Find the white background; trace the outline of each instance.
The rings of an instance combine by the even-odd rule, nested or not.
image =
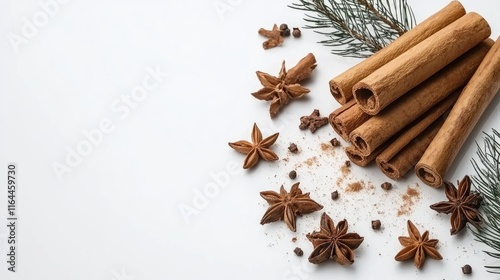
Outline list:
[[[285,22],[291,27],[304,25],[303,13],[286,7],[293,1],[192,1],[166,0],[122,1],[72,0],[65,4],[15,50],[9,39],[14,34],[21,36],[25,18],[31,22],[42,9],[37,0],[0,1],[0,167],[6,175],[8,162],[18,162],[18,273],[8,272],[6,262],[6,182],[0,185],[0,279],[138,279],[365,279],[381,278],[388,279],[495,279],[482,266],[496,263],[481,252],[485,247],[474,241],[470,232],[449,236],[449,217],[430,210],[428,205],[444,199],[444,192],[422,185],[413,173],[387,193],[378,186],[387,179],[375,168],[352,167],[350,175],[338,186],[339,168],[346,159],[341,149],[323,152],[319,146],[336,136],[328,125],[314,133],[298,130],[299,116],[310,114],[315,107],[325,116],[339,106],[328,92],[328,80],[360,61],[331,55],[328,48],[314,43],[325,38],[305,29],[301,39],[286,38],[283,46],[266,51],[260,46],[264,39],[257,34],[257,29]],[[258,195],[262,190],[277,190],[282,183],[288,189],[293,182],[287,175],[292,168],[297,170],[302,189],[319,202],[335,221],[346,218],[352,230],[365,237],[352,266],[344,267],[332,262],[317,266],[307,263],[312,247],[304,235],[318,228],[321,211],[298,219],[297,233],[292,233],[281,222],[262,226],[258,223],[268,204]],[[292,102],[274,121],[268,117],[268,104],[249,95],[261,87],[255,75],[257,69],[277,76],[283,58],[290,68],[311,51],[319,62],[312,79],[304,85],[312,90],[307,99]],[[393,260],[401,247],[396,237],[406,234],[406,219],[412,219],[420,230],[429,229],[431,238],[438,238],[443,261],[428,260],[422,270],[415,269],[412,262],[402,263]],[[227,147],[228,141],[249,140],[254,121],[260,126],[265,136],[280,131],[280,137],[273,148],[282,160],[274,163],[261,163],[251,171],[241,170],[244,156]],[[481,141],[481,131],[491,132],[500,119],[497,96],[471,135],[446,178],[454,182],[473,171],[469,160],[475,153],[474,141]],[[66,164],[67,155],[86,139],[82,131],[96,130],[104,119],[114,128],[59,180],[53,168],[54,164]],[[148,75],[148,68],[170,73],[127,114],[112,111]],[[500,36],[497,1],[462,1],[467,10],[479,12],[492,25],[492,39]],[[419,22],[449,3],[440,1],[410,1]],[[396,216],[408,185],[417,188],[422,193],[409,215]],[[347,183],[359,180],[371,183],[376,187],[352,194],[343,191]],[[198,193],[215,186],[219,189],[203,202]],[[381,219],[384,229],[375,233],[370,226],[371,219]],[[302,152],[291,156],[286,149],[290,142],[296,142]],[[471,276],[463,276],[460,267],[468,262],[474,268]],[[182,216],[181,207],[199,207],[194,215]],[[341,194],[339,201],[332,201],[328,195],[337,188]],[[306,253],[301,259],[292,253],[297,245]],[[214,5],[222,3],[231,9],[219,12]],[[302,163],[315,155],[318,159],[312,166]]]

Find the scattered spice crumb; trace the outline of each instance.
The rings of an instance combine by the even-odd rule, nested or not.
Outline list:
[[[363,181],[359,181],[357,182],[349,183],[346,189],[347,192],[358,192],[364,188],[364,183]]]
[[[309,166],[311,166],[315,163],[317,163],[317,157],[315,156],[311,158],[310,158],[303,162]]]
[[[330,140],[331,145],[334,147],[340,146],[341,143],[340,142],[337,138],[334,138]]]
[[[324,151],[331,150],[332,148],[332,146],[325,143],[321,143],[321,147],[322,151]]]
[[[351,171],[350,166],[344,165],[342,165],[340,169],[344,178],[348,175],[349,175],[350,171]]]
[[[294,236],[292,239],[292,242],[296,242],[297,240],[296,236],[295,238]]]
[[[292,153],[297,153],[298,151],[297,145],[294,143],[290,143],[289,148],[288,146],[288,150]]]
[[[345,161],[345,165],[346,167],[350,167],[351,166],[351,162],[349,161]]]
[[[331,193],[331,199],[334,200],[338,199],[338,197],[339,195],[337,190]]]
[[[291,179],[295,179],[297,176],[297,174],[295,170],[293,170],[289,172],[289,178]]]
[[[343,182],[343,178],[339,178],[341,177],[337,178],[336,182],[337,186],[341,186],[339,185]]]
[[[379,230],[381,226],[381,224],[380,220],[376,219],[378,220],[372,220],[371,223],[372,229],[377,230]]]
[[[465,265],[461,268],[464,275],[465,274],[467,275],[472,273],[472,269],[470,265],[467,264]]]
[[[381,188],[387,191],[388,189],[389,191],[392,187],[392,184],[388,182],[385,182],[381,184]]]
[[[408,187],[406,193],[401,196],[402,200],[402,204],[399,209],[397,213],[397,216],[406,215],[410,214],[413,210],[412,208],[416,201],[420,200],[420,193],[416,188]]]
[[[301,257],[299,256],[303,256],[303,250],[301,248],[297,247],[294,249],[294,253],[298,256]]]

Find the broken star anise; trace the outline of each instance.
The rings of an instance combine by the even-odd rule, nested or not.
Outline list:
[[[234,149],[239,152],[247,155],[244,162],[243,168],[248,169],[254,166],[258,162],[259,158],[261,158],[266,161],[276,161],[278,157],[269,147],[274,144],[278,137],[280,133],[276,133],[264,139],[263,140],[262,134],[258,126],[254,123],[251,136],[252,143],[242,140],[236,142],[232,142],[228,143],[230,147]]]
[[[261,197],[265,199],[270,205],[262,218],[261,223],[262,225],[280,220],[284,220],[285,224],[293,231],[296,231],[296,215],[308,214],[319,210],[324,207],[311,199],[308,193],[303,194],[301,189],[299,187],[299,181],[298,183],[293,184],[289,192],[286,191],[282,185],[280,189],[280,193],[273,191],[264,191],[260,193]]]
[[[252,93],[254,97],[260,100],[271,101],[270,108],[269,110],[271,118],[274,118],[283,107],[288,104],[290,100],[300,98],[311,91],[310,90],[300,85],[299,82],[310,77],[312,71],[316,66],[316,61],[313,54],[309,53],[307,56],[300,60],[298,64],[287,72],[285,65],[285,61],[282,62],[282,66],[278,77],[276,77],[260,71],[256,72],[258,78],[263,87],[263,88],[256,92]]]
[[[320,117],[320,113],[318,109],[314,109],[310,116],[302,116],[300,119],[300,123],[299,128],[302,130],[309,128],[312,134],[313,133],[319,128],[327,124],[328,124],[329,121],[327,117]]]
[[[359,236],[357,233],[347,233],[348,227],[348,223],[345,219],[339,222],[335,228],[335,225],[331,218],[324,212],[321,217],[320,226],[320,231],[307,234],[306,236],[313,245],[314,249],[309,258],[309,262],[316,264],[324,262],[331,259],[342,265],[351,265],[354,261],[354,254],[353,250],[359,247],[362,242],[363,242],[364,238]]]
[[[282,35],[282,29],[281,31],[275,23],[272,30],[267,30],[261,27],[258,31],[259,34],[268,38],[269,39],[262,43],[264,49],[270,49],[282,44],[284,41],[284,39]]]
[[[482,199],[478,192],[471,192],[470,190],[471,180],[467,174],[458,184],[458,189],[450,182],[445,181],[444,183],[446,196],[449,201],[444,201],[431,205],[430,208],[438,212],[447,214],[452,213],[450,220],[451,225],[451,229],[450,231],[452,235],[456,234],[462,230],[468,222],[477,227],[482,221],[482,219],[478,209],[480,206]]]
[[[442,257],[435,247],[439,241],[436,239],[429,239],[429,232],[425,231],[421,236],[420,233],[413,223],[409,219],[407,224],[409,236],[410,237],[402,236],[399,237],[399,241],[404,247],[395,257],[395,261],[404,261],[409,259],[414,258],[414,263],[417,268],[421,268],[424,264],[426,255],[432,258],[440,261]]]

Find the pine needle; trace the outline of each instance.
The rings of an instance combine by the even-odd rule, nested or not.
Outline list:
[[[406,0],[299,0],[300,3],[294,3],[288,7],[298,10],[305,11],[305,18],[306,24],[305,28],[314,29],[317,33],[325,35],[328,39],[318,42],[326,46],[333,47],[332,53],[341,56],[363,58],[368,57],[384,47],[409,30],[416,24],[414,15]]]
[[[473,183],[475,187],[482,195],[484,199],[481,207],[484,215],[483,216],[485,219],[482,227],[478,229],[469,228],[473,233],[477,240],[488,246],[492,250],[484,252],[491,257],[500,260],[500,133],[494,129],[491,135],[484,133],[485,136],[483,140],[484,143],[482,147],[477,143],[477,153],[478,161],[472,158],[472,164],[477,175],[473,177]],[[500,274],[500,264],[493,266],[485,266],[488,272]]]

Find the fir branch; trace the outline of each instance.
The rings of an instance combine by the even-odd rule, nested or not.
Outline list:
[[[478,149],[477,154],[479,162],[472,158],[472,164],[477,175],[472,178],[477,190],[482,194],[484,199],[481,207],[485,218],[483,226],[479,229],[470,228],[477,240],[491,248],[491,251],[484,251],[487,255],[496,259],[500,260],[500,133],[494,129],[492,135],[484,133],[485,135],[483,148],[476,143]],[[500,264],[495,266],[485,266],[488,270],[488,272],[500,274]]]
[[[300,3],[294,3],[288,7],[298,10],[306,11],[304,20],[307,22],[305,28],[314,29],[317,33],[325,35],[329,38],[318,43],[333,47],[331,52],[336,55],[362,58],[367,57],[381,49],[412,28],[415,24],[415,17],[409,5],[406,0],[299,0]]]

